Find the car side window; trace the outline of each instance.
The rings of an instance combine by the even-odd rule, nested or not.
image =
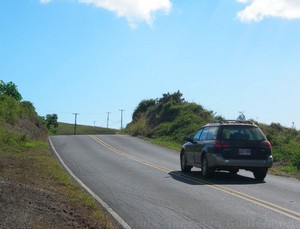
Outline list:
[[[202,133],[203,129],[199,129],[201,130],[198,130],[195,134],[193,138],[193,141],[199,141],[201,133]]]
[[[203,131],[200,136],[200,141],[202,141],[206,140],[207,135],[209,128],[207,127],[203,129]]]
[[[210,127],[207,133],[206,140],[215,140],[217,139],[218,127]]]

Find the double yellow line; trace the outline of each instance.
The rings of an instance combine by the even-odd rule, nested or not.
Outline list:
[[[179,177],[184,178],[197,184],[206,185],[214,189],[228,194],[244,200],[250,202],[286,216],[295,220],[300,221],[300,213],[298,212],[287,209],[266,201],[257,198],[247,194],[240,192],[234,190],[223,186],[214,184],[205,180],[199,178],[195,178],[183,173],[178,172],[174,172],[170,169],[164,167],[147,161],[141,159],[124,152],[112,146],[99,138],[95,136],[90,135],[91,138],[111,151],[119,155],[137,162],[164,172],[168,173],[169,175],[172,171],[172,175]]]
[[[146,161],[131,155],[124,152],[112,146],[100,139],[95,136],[90,136],[92,135],[88,136],[94,139],[94,140],[105,147],[111,151],[124,157],[135,161],[148,166],[159,170],[167,173],[171,172],[171,170],[153,163]]]

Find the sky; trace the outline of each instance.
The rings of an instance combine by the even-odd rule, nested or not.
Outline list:
[[[123,113],[123,128],[131,121],[133,111],[142,100],[159,98],[165,93],[181,92],[186,101],[196,103],[228,119],[236,119],[242,111],[247,119],[253,119],[266,124],[279,123],[285,126],[300,129],[300,0],[125,0],[0,0],[0,79],[6,83],[11,81],[15,83],[24,100],[32,102],[40,116],[56,113],[60,122],[74,123],[74,113],[78,113],[77,124],[116,128],[121,128],[121,113]]]

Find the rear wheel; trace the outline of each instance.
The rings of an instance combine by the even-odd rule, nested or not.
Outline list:
[[[187,163],[186,154],[183,152],[182,151],[180,158],[181,167],[181,171],[186,173],[191,171],[192,167],[193,166],[188,166]]]
[[[253,170],[253,174],[256,180],[261,181],[263,181],[265,178],[267,174],[268,170],[268,168],[260,168]]]
[[[209,164],[206,156],[203,156],[202,162],[201,164],[201,168],[202,174],[204,178],[208,178],[212,177],[212,176],[214,172],[214,170],[213,169],[209,167]]]
[[[239,169],[231,169],[229,172],[231,176],[236,176],[239,171]]]

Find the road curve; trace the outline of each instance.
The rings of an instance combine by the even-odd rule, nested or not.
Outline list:
[[[99,135],[95,136],[54,136],[50,138],[55,149],[69,169],[91,190],[113,209],[131,228],[273,228],[300,228],[300,185],[299,180],[268,175],[265,183],[257,183],[253,178],[252,173],[246,172],[239,172],[238,176],[231,178],[228,173],[217,173],[214,178],[206,181],[202,179],[200,171],[194,168],[188,176],[180,172],[178,152],[154,145],[138,138],[122,135]]]

